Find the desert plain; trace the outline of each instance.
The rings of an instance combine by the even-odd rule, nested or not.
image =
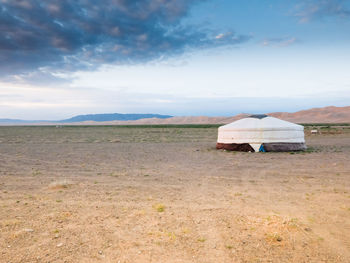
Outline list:
[[[217,126],[176,126],[148,126],[122,127],[118,126],[54,127],[0,127],[0,262],[203,262],[350,262],[350,126],[320,128],[322,134],[310,135],[310,127],[306,127],[306,142],[309,148],[305,153],[245,153],[229,152],[215,149]]]

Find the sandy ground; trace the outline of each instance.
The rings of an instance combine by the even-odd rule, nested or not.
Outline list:
[[[235,153],[215,150],[216,129],[169,128],[165,129],[93,127],[86,128],[0,127],[0,262],[350,262],[350,133],[307,136],[307,144],[311,147],[310,152],[301,154],[279,153]]]

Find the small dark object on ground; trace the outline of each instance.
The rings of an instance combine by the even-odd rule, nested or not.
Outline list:
[[[223,149],[231,151],[235,151],[250,152],[255,152],[253,148],[248,143],[238,144],[234,143],[230,144],[221,143],[217,143],[216,146],[217,149]]]

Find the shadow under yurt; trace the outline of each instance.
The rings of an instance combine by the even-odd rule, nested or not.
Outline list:
[[[278,152],[301,151],[306,150],[304,135],[304,126],[289,122],[265,115],[252,115],[250,116],[220,127],[218,128],[218,138],[216,148],[232,151],[255,152]]]

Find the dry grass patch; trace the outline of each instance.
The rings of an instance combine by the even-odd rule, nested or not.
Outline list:
[[[63,180],[55,181],[49,184],[49,188],[53,190],[62,189],[66,189],[72,185],[74,184],[70,181],[65,179]]]
[[[164,212],[165,210],[165,205],[161,204],[156,204],[152,206],[154,207],[152,208],[156,209],[157,212]]]
[[[3,228],[8,227],[13,228],[23,223],[21,222],[23,221],[21,221],[17,219],[8,219],[0,221],[0,227]]]

